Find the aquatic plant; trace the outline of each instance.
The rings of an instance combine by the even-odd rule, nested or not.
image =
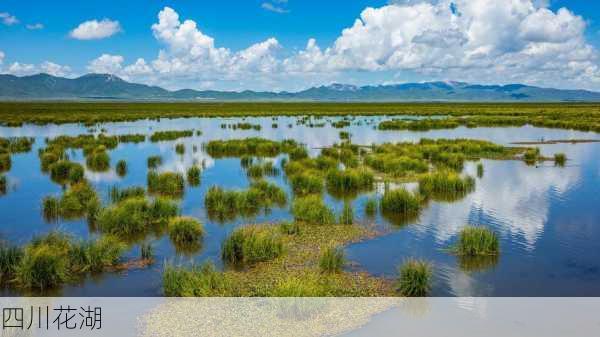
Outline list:
[[[81,164],[73,162],[66,160],[59,160],[49,166],[50,176],[52,180],[56,182],[61,184],[70,183],[77,183],[82,181],[84,177],[85,170]]]
[[[365,213],[366,215],[371,217],[375,215],[376,215],[378,206],[378,201],[376,198],[372,197],[373,198],[368,198],[366,202],[365,203]]]
[[[418,214],[421,209],[422,197],[417,193],[412,193],[404,188],[399,188],[392,190],[387,190],[381,199],[380,204],[381,211],[385,213],[390,213],[398,215],[408,216]]]
[[[142,187],[135,186],[123,188],[119,188],[116,184],[109,189],[109,196],[112,203],[117,203],[126,199],[130,198],[145,197],[145,189]]]
[[[271,161],[267,161],[263,163],[254,163],[249,165],[246,169],[246,173],[248,177],[255,178],[261,178],[264,176],[276,176],[279,174],[279,170],[275,167]]]
[[[201,170],[198,166],[194,165],[188,169],[186,173],[187,179],[188,184],[191,186],[199,186],[201,182]]]
[[[345,262],[344,250],[340,247],[328,247],[323,253],[320,258],[319,262],[319,266],[322,272],[327,273],[337,273],[341,272]]]
[[[147,177],[147,184],[149,193],[157,194],[165,196],[174,197],[181,197],[184,191],[185,187],[185,181],[183,175],[179,173],[171,172],[167,172],[159,173],[155,171],[149,171]]]
[[[554,156],[554,161],[556,166],[560,166],[561,167],[565,165],[567,158],[565,154],[563,153],[556,153]]]
[[[76,219],[87,215],[93,217],[96,208],[100,202],[99,198],[95,190],[85,181],[83,181],[72,185],[66,190],[60,198],[52,197],[44,197],[42,204],[43,215],[45,220],[51,222],[55,221],[62,217],[66,219]]]
[[[311,194],[318,194],[322,193],[324,186],[323,178],[317,174],[309,173],[302,173],[300,174],[296,174],[290,177],[289,178],[292,189],[295,194],[299,196],[305,196]]]
[[[168,227],[169,234],[171,241],[177,245],[188,245],[198,243],[204,234],[204,230],[202,224],[194,218],[188,217],[175,217],[170,220]]]
[[[0,172],[6,172],[10,170],[12,165],[10,154],[6,153],[0,153]]]
[[[127,164],[125,160],[119,160],[116,165],[115,169],[118,176],[120,177],[124,177],[127,173],[128,169]]]
[[[362,169],[345,169],[347,170],[332,169],[327,174],[327,189],[339,193],[344,193],[369,190],[372,188],[374,181],[374,177],[372,172]]]
[[[15,275],[17,268],[20,263],[24,253],[20,247],[5,245],[7,244],[0,244],[0,285],[4,284],[4,283],[13,279]]]
[[[488,229],[483,227],[474,227],[470,226],[462,229],[459,235],[459,239],[454,250],[458,255],[469,256],[499,255],[499,240],[495,233]]]
[[[476,171],[477,169],[477,176],[480,178],[482,178],[484,174],[484,167],[482,163],[478,163],[477,166]]]
[[[245,139],[219,140],[215,140],[208,142],[205,146],[207,153],[214,158],[251,156],[266,157],[275,157],[282,153],[290,153],[301,146],[292,140],[285,140],[281,142],[274,141],[261,138],[247,138]]]
[[[168,221],[179,214],[179,208],[177,204],[171,201],[159,198],[150,201],[145,198],[129,198],[101,210],[98,215],[96,220],[96,224],[99,230],[104,233],[116,235],[121,238],[129,239],[142,235],[152,230],[159,230],[168,224]]]
[[[53,222],[59,219],[61,214],[60,209],[60,199],[55,197],[48,196],[43,199],[42,204],[42,211],[45,221],[49,222]]]
[[[7,190],[8,182],[6,181],[8,181],[5,175],[0,175],[0,196],[6,194]]]
[[[534,164],[541,159],[541,155],[540,150],[539,148],[529,148],[531,149],[527,149],[523,156],[523,160],[529,165],[533,165]]]
[[[150,169],[155,169],[162,165],[162,157],[158,155],[154,156],[152,156],[148,157],[147,162],[147,167]]]
[[[431,196],[443,199],[445,196],[449,198],[457,197],[461,197],[474,190],[475,186],[475,181],[471,176],[462,177],[457,173],[453,171],[447,171],[443,170],[434,172],[420,178],[419,181],[419,190],[422,195]]]
[[[69,251],[69,262],[71,271],[80,272],[92,272],[96,273],[104,271],[108,267],[118,264],[126,248],[125,244],[120,241],[115,237],[111,236],[103,236],[94,241],[83,241],[75,244],[71,244]]]
[[[103,146],[99,146],[101,147],[96,148],[86,155],[86,164],[89,169],[93,171],[100,172],[107,171],[110,167],[110,158],[106,150]]]
[[[194,133],[193,130],[185,130],[181,131],[159,131],[155,132],[151,135],[150,140],[151,142],[170,141],[176,140],[181,138],[192,137]]]
[[[301,233],[301,227],[299,223],[295,221],[284,221],[279,224],[280,229],[283,234],[290,235],[297,235]]]
[[[179,143],[175,146],[175,150],[177,154],[183,155],[185,152],[185,144],[181,143]]]
[[[211,297],[224,296],[230,286],[224,274],[216,270],[212,263],[207,262],[200,266],[194,266],[188,269],[181,267],[177,267],[167,264],[164,269],[163,276],[163,291],[165,296],[174,297]]]
[[[140,253],[141,259],[146,260],[150,260],[150,261],[154,260],[154,249],[151,243],[142,243],[140,246]]]
[[[345,202],[342,211],[339,217],[339,223],[343,225],[350,225],[354,223],[354,212],[351,203],[347,202]]]
[[[424,261],[411,259],[406,261],[400,269],[399,267],[399,278],[397,282],[397,288],[400,294],[400,295],[408,297],[419,297],[426,296],[429,292],[431,287],[432,269],[430,264]]]
[[[310,195],[305,197],[295,198],[292,208],[292,212],[296,221],[304,222],[308,224],[321,225],[329,225],[335,223],[335,213],[326,205],[321,197],[317,195]]]
[[[234,230],[224,242],[222,246],[222,257],[225,262],[234,265],[249,265],[259,262],[271,260],[280,256],[283,252],[283,242],[280,236],[275,232],[266,227],[252,226],[247,226]]]

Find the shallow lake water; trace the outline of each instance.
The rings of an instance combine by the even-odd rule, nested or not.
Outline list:
[[[520,161],[484,160],[485,173],[477,182],[475,191],[455,202],[430,202],[415,221],[399,225],[379,216],[372,219],[364,216],[364,201],[379,190],[360,195],[352,200],[357,220],[366,225],[375,225],[384,235],[347,246],[346,251],[351,270],[363,270],[375,275],[392,278],[397,277],[397,266],[410,257],[423,258],[432,262],[435,270],[432,296],[600,296],[600,143],[539,145],[544,156],[564,151],[569,159],[565,167],[556,167],[550,162],[530,167]],[[353,143],[363,145],[388,142],[417,141],[421,138],[466,138],[487,140],[508,146],[511,142],[557,139],[600,139],[599,134],[531,127],[489,128],[462,128],[421,132],[376,130],[377,122],[387,117],[356,117],[348,128],[337,129],[328,125],[316,128],[296,124],[298,117],[279,117],[275,122],[270,118],[196,118],[110,123],[99,124],[95,130],[105,129],[107,135],[140,134],[151,135],[154,131],[194,129],[203,131],[201,135],[158,143],[121,144],[109,153],[112,165],[123,158],[128,163],[128,174],[121,179],[113,170],[103,173],[86,172],[86,177],[106,201],[110,186],[146,186],[147,157],[161,154],[163,163],[158,171],[184,171],[196,162],[204,166],[201,186],[187,187],[181,202],[182,214],[199,218],[207,230],[201,249],[196,253],[178,254],[167,236],[152,238],[157,263],[149,268],[89,277],[79,284],[63,286],[56,294],[67,296],[161,296],[161,271],[165,261],[184,264],[197,263],[210,259],[220,268],[220,243],[236,227],[251,223],[271,223],[293,219],[287,206],[250,219],[238,218],[233,221],[221,223],[209,219],[203,206],[205,193],[213,184],[228,188],[244,188],[250,184],[239,158],[214,159],[204,152],[201,145],[211,140],[259,137],[275,140],[294,139],[306,145],[314,156],[321,148],[339,142],[339,131],[351,132]],[[85,220],[45,223],[41,213],[42,199],[49,195],[60,195],[61,187],[41,172],[37,151],[45,145],[45,137],[87,134],[89,128],[76,124],[39,126],[27,125],[18,128],[0,127],[0,137],[27,136],[37,139],[31,152],[12,155],[12,169],[6,173],[10,183],[7,194],[0,197],[0,239],[16,244],[26,244],[33,236],[60,229],[82,238],[97,235],[90,231]],[[500,236],[501,255],[494,261],[460,261],[447,250],[455,241],[461,228],[469,224],[489,226]],[[261,131],[223,129],[220,124],[242,122],[262,125]],[[284,174],[268,179],[283,187],[292,199]],[[343,207],[343,201],[326,194],[325,200],[338,211]],[[81,150],[69,152],[71,160],[85,163]],[[187,151],[184,155],[175,154],[176,143],[185,143]],[[465,167],[465,172],[475,176],[475,163],[469,162]],[[134,246],[127,254],[132,257],[139,256],[139,246]],[[192,145],[197,145],[198,152],[192,151]],[[282,157],[274,159],[277,167]]]

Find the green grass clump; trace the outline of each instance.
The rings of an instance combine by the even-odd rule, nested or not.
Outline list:
[[[113,267],[118,263],[126,247],[114,237],[103,237],[94,241],[73,242],[69,235],[59,232],[52,232],[44,236],[35,238],[23,249],[23,255],[15,270],[15,282],[21,287],[29,289],[46,289],[58,286],[68,281],[75,280],[76,276],[81,276],[88,272],[102,272],[108,267]]]
[[[53,222],[59,219],[61,214],[60,205],[60,199],[55,197],[48,196],[43,199],[42,204],[42,211],[45,221],[49,222]]]
[[[414,260],[410,259],[399,269],[399,278],[397,283],[397,287],[400,295],[408,297],[419,297],[426,296],[429,292],[431,287],[430,284],[432,276],[432,269],[430,264],[424,261]]]
[[[225,262],[234,265],[250,265],[259,262],[268,261],[278,257],[283,253],[283,242],[280,236],[269,228],[265,227],[251,226],[235,229],[224,242],[222,246],[222,257]]]
[[[155,169],[157,168],[161,165],[163,160],[161,156],[157,155],[158,156],[152,156],[148,157],[147,162],[147,167],[150,169]]]
[[[563,167],[565,164],[567,160],[567,158],[565,154],[563,153],[556,153],[554,156],[554,161],[556,166],[558,166]]]
[[[142,243],[140,246],[140,251],[141,259],[146,260],[153,261],[154,259],[154,249],[151,243]]]
[[[318,194],[322,193],[324,186],[323,178],[317,174],[307,173],[300,173],[302,174],[297,174],[290,177],[290,181],[294,194],[300,196],[304,196],[312,194]]]
[[[0,172],[6,172],[10,170],[12,165],[10,154],[6,153],[0,153]]]
[[[150,138],[150,142],[171,141],[176,140],[181,138],[192,137],[194,133],[193,130],[184,130],[182,131],[158,131],[152,134]]]
[[[199,186],[201,182],[201,170],[198,166],[194,165],[188,169],[186,173],[187,179],[188,184],[191,186]]]
[[[142,187],[132,186],[134,187],[120,188],[117,186],[112,186],[109,191],[109,196],[112,203],[117,203],[129,198],[145,197],[145,189]]]
[[[171,241],[177,245],[184,245],[197,244],[200,240],[204,234],[204,230],[202,224],[194,218],[188,217],[175,217],[170,220],[168,226],[169,234]]]
[[[319,263],[320,270],[325,273],[337,273],[341,272],[345,262],[344,250],[340,247],[328,247],[323,253],[320,258]]]
[[[294,221],[285,221],[281,223],[280,222],[279,226],[282,233],[286,235],[297,235],[301,233],[301,227],[299,223]]]
[[[410,216],[420,213],[423,198],[417,193],[412,193],[402,187],[398,189],[386,191],[381,199],[380,206],[382,212],[403,216]]]
[[[466,227],[461,230],[458,242],[455,248],[456,254],[464,256],[474,256],[499,255],[499,240],[495,233],[488,229],[483,227]]]
[[[52,180],[56,182],[61,184],[70,183],[76,183],[82,181],[84,177],[84,168],[78,163],[71,162],[67,160],[59,160],[49,166],[50,176]]]
[[[225,295],[230,286],[223,273],[217,271],[213,264],[207,262],[201,266],[188,269],[181,267],[175,267],[169,264],[165,266],[163,277],[163,292],[165,296],[174,297],[216,297]]]
[[[541,159],[541,155],[540,150],[539,148],[531,148],[526,150],[523,156],[523,160],[529,165],[533,165]]]
[[[6,194],[7,190],[8,183],[7,180],[6,176],[2,175],[0,175],[0,195],[2,195]]]
[[[365,214],[370,217],[372,217],[376,215],[378,206],[378,203],[377,199],[373,197],[368,199],[367,200],[365,204]]]
[[[309,224],[322,225],[329,225],[335,223],[335,213],[326,205],[321,197],[317,195],[311,195],[295,199],[292,208],[292,212],[296,221],[304,222]]]
[[[0,285],[2,285],[8,281],[12,280],[15,276],[17,268],[20,263],[24,253],[20,247],[8,246],[4,244],[0,244]]]
[[[252,183],[247,190],[225,190],[216,186],[212,186],[206,194],[204,203],[210,218],[217,219],[221,221],[232,220],[239,215],[246,216],[251,216],[255,215],[262,209],[268,209],[274,206],[283,206],[287,201],[287,197],[284,191],[276,185],[263,180],[259,180]]]
[[[275,157],[282,153],[290,153],[302,147],[293,140],[285,140],[281,142],[274,141],[261,138],[247,138],[245,139],[219,140],[214,140],[207,143],[205,147],[208,154],[215,158],[252,156],[263,157]]]
[[[147,177],[148,192],[155,194],[172,197],[182,197],[185,187],[185,182],[184,178],[182,174],[173,172],[168,172],[160,173],[153,171],[149,171]]]
[[[334,169],[327,172],[327,184],[328,190],[335,191],[339,193],[362,191],[366,191],[372,188],[374,181],[374,177],[372,172],[362,169],[348,169],[344,170]]]
[[[104,146],[101,146],[97,148],[92,150],[86,156],[86,166],[91,170],[97,172],[103,172],[107,171],[110,167],[110,158]]]
[[[439,171],[426,175],[419,179],[419,190],[422,195],[437,197],[442,197],[446,196],[451,198],[455,196],[461,197],[474,190],[475,186],[475,180],[469,176],[463,178],[457,173],[453,171],[447,171]]]
[[[352,205],[348,202],[346,202],[339,217],[339,223],[343,225],[350,225],[354,223],[354,211]]]
[[[247,176],[255,179],[260,178],[264,176],[276,176],[279,174],[279,170],[275,167],[271,161],[267,161],[263,163],[253,163],[247,166],[246,170]]]
[[[76,219],[87,215],[89,217],[95,217],[95,213],[97,208],[100,203],[100,200],[95,190],[86,181],[82,181],[71,186],[66,190],[60,198],[50,197],[44,198],[42,207],[43,211],[43,215],[46,221],[52,222],[57,220],[61,217],[67,219]]]
[[[119,160],[116,165],[115,169],[118,176],[120,177],[124,177],[127,173],[128,169],[127,164],[125,160]]]
[[[152,230],[159,232],[166,226],[169,220],[179,214],[179,208],[175,202],[159,198],[150,201],[145,198],[130,198],[103,209],[99,213],[96,222],[98,229],[102,232],[108,234],[112,234],[125,239],[136,238],[147,233]]]
[[[177,154],[182,155],[185,153],[185,145],[182,143],[180,143],[175,146],[175,150]]]
[[[477,166],[477,176],[480,178],[482,178],[484,174],[484,167],[482,163],[478,163]]]

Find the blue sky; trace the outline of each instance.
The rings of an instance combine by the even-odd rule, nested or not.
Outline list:
[[[298,90],[309,86],[337,82],[365,84],[436,80],[458,80],[483,83],[518,82],[547,86],[600,89],[600,68],[597,50],[600,46],[600,2],[573,0],[480,0],[314,1],[310,0],[218,1],[180,0],[176,1],[137,0],[119,1],[29,1],[3,0],[0,6],[0,72],[25,75],[46,70],[71,77],[94,71],[111,72],[133,81],[162,85],[173,89],[182,87],[223,89]],[[98,35],[88,29],[82,29],[80,36],[72,32],[86,21],[107,19],[113,29]],[[179,17],[179,24],[159,30],[151,28],[160,21],[158,16],[161,11]],[[184,34],[184,20],[193,20],[197,26],[188,35]],[[316,48],[308,49],[309,39],[314,39]],[[449,10],[451,2],[457,9],[456,14]],[[142,66],[130,67],[142,58]],[[499,13],[498,2],[507,13]],[[357,27],[354,22],[360,18],[362,23]],[[205,38],[215,40],[206,45]],[[182,33],[181,39],[172,37]]]

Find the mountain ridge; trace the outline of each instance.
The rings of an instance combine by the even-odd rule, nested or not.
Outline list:
[[[332,83],[295,92],[239,91],[229,91],[182,89],[172,91],[156,86],[128,82],[117,76],[108,74],[88,74],[75,78],[67,78],[42,73],[22,77],[0,73],[0,100],[121,100],[146,101],[311,101],[338,102],[342,101],[387,102],[415,102],[419,101],[476,102],[492,101],[505,102],[600,102],[600,93],[586,90],[545,88],[521,84],[487,85],[453,81],[441,81],[357,86],[352,84]]]

